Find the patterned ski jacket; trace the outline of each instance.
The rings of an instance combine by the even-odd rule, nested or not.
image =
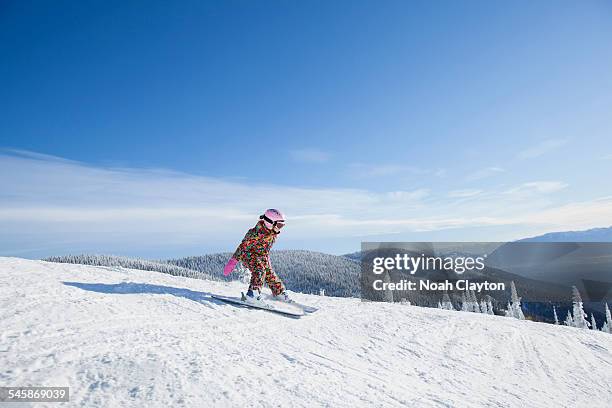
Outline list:
[[[278,234],[265,227],[263,221],[259,221],[256,225],[247,232],[241,243],[236,250],[233,256],[236,259],[248,265],[255,261],[269,263],[269,252],[276,239]]]

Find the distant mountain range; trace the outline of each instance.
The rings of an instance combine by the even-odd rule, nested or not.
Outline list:
[[[534,237],[518,240],[524,242],[612,242],[612,227],[605,227],[603,228],[596,228],[580,231],[553,232]]]
[[[606,227],[602,228],[596,228],[580,231],[576,231],[554,232],[532,237],[520,239],[513,242],[612,242],[612,227]],[[482,252],[482,250],[489,252],[496,248],[479,243],[461,243],[465,252],[470,253]],[[358,262],[362,256],[361,250],[343,255],[345,257]],[[437,244],[439,249],[443,244]],[[449,251],[444,252],[453,252],[449,246]],[[465,249],[470,248],[470,250]]]

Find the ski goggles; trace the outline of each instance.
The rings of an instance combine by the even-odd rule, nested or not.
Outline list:
[[[267,222],[273,226],[273,228],[275,227],[280,230],[285,225],[285,221],[284,220],[280,220],[274,221],[264,215],[263,215],[259,218]]]

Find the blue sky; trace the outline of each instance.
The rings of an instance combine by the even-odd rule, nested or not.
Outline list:
[[[549,231],[611,225],[612,215],[610,179],[612,167],[612,7],[609,2],[372,1],[242,2],[76,2],[4,1],[0,7],[0,116],[0,199],[0,255],[37,256],[73,252],[108,252],[152,257],[172,256],[232,249],[263,207],[280,207],[292,220],[278,248],[305,248],[337,253],[354,251],[364,239],[506,240]]]

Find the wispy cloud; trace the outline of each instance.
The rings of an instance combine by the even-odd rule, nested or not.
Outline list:
[[[483,168],[471,173],[466,177],[466,181],[475,181],[480,180],[491,177],[504,172],[505,171],[503,168],[495,166]]]
[[[536,193],[541,194],[555,193],[568,187],[568,184],[558,181],[536,181],[524,183],[518,186],[505,191],[504,190],[504,194],[511,195],[520,195]]]
[[[313,163],[321,163],[326,162],[330,159],[331,155],[324,151],[312,148],[306,148],[304,149],[291,150],[289,153],[291,157],[296,161],[300,162]]]
[[[352,167],[355,170],[359,172],[360,176],[371,176],[375,177],[380,176],[389,176],[403,174],[423,174],[421,170],[415,167],[403,165],[395,164],[372,165],[358,164],[353,164]]]
[[[390,176],[413,175],[423,176],[424,175],[433,175],[439,177],[441,177],[445,174],[443,169],[432,170],[420,168],[415,166],[400,164],[376,164],[352,163],[349,167],[352,174],[362,177],[385,177]]]
[[[465,198],[474,197],[480,195],[483,191],[479,189],[462,189],[458,190],[453,190],[448,193],[448,197],[453,198]]]
[[[612,153],[604,155],[600,158],[603,160],[612,160]]]
[[[559,148],[567,144],[569,140],[565,139],[548,139],[540,142],[521,151],[517,154],[517,158],[522,159],[531,159],[536,158],[542,156]]]
[[[423,199],[429,195],[429,191],[426,189],[419,189],[412,191],[396,191],[388,192],[382,196],[391,200],[402,201],[406,202],[415,201],[419,201]]]
[[[302,247],[327,239],[344,239],[376,234],[522,224],[549,226],[556,229],[596,226],[612,218],[612,198],[572,203],[533,199],[539,196],[554,197],[554,193],[569,187],[561,181],[534,181],[495,193],[472,189],[437,192],[425,189],[376,192],[360,189],[319,189],[232,181],[158,169],[141,169],[98,167],[44,156],[0,153],[0,256],[34,248],[54,247],[53,252],[74,252],[87,244],[102,253],[112,246],[137,250],[145,246],[164,248],[185,246],[220,247],[231,250],[246,229],[254,223],[262,210],[271,207],[283,208],[288,217],[287,236],[300,240]],[[577,219],[564,218],[569,214],[580,214]],[[456,200],[475,196],[477,200]]]

